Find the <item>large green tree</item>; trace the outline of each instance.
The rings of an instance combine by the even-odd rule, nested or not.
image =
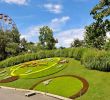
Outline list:
[[[20,41],[20,52],[26,52],[27,50],[27,43],[28,43],[26,39],[24,38],[23,37]]]
[[[98,19],[104,19],[102,18],[106,17],[110,15],[110,0],[100,0],[99,4],[98,4],[92,9],[91,13],[93,16],[93,18],[97,20]]]
[[[17,29],[13,29],[12,31],[5,31],[5,32],[2,30],[0,30],[0,60],[1,60],[7,57],[8,56],[13,55],[17,55],[19,52],[19,47],[20,39],[20,35]]]
[[[41,44],[43,49],[49,49],[50,50],[55,48],[55,45],[56,41],[53,36],[53,32],[52,29],[51,29],[47,26],[45,26],[41,28],[40,29],[39,35],[40,33],[39,38],[40,44]]]
[[[95,22],[90,25],[86,27],[85,37],[85,41],[87,45],[87,46],[96,48],[101,49],[102,49],[104,44],[105,44],[106,40],[106,31],[107,33],[106,28],[105,22],[101,21],[103,22],[99,21],[97,21]]]
[[[20,35],[17,29],[14,29],[11,31],[4,34],[8,34],[7,35],[9,39],[9,41],[7,42],[5,50],[8,55],[18,55],[20,51],[19,45],[20,43]]]
[[[87,46],[94,47],[100,49],[102,49],[106,41],[106,34],[109,30],[110,32],[110,22],[108,18],[106,17],[110,15],[110,0],[101,0],[92,10],[90,14],[94,17],[92,18],[95,19],[95,22],[94,22],[90,25],[85,28],[86,29],[85,36],[85,41],[87,45]]]
[[[71,47],[79,47],[84,46],[84,41],[82,40],[76,39],[71,43]]]
[[[31,52],[30,53],[38,51],[37,50],[37,45],[36,44],[32,42],[28,42],[25,38],[22,38],[20,41],[20,53],[24,53],[29,52],[27,53]]]

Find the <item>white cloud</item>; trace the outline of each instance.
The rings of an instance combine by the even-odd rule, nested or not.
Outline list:
[[[29,41],[36,42],[38,42],[39,30],[40,27],[43,27],[41,26],[36,26],[28,28],[25,34],[22,34],[20,38],[24,38]]]
[[[13,4],[23,5],[27,5],[27,4],[29,0],[1,0],[1,1],[6,3]]]
[[[63,16],[62,18],[58,19],[59,18],[52,19],[52,21],[50,22],[54,23],[63,22],[64,23],[70,19],[70,17],[68,16]]]
[[[80,29],[72,29],[64,31],[62,31],[58,33],[54,34],[55,39],[58,39],[58,43],[55,45],[58,47],[62,46],[65,47],[70,47],[71,42],[75,39],[77,38],[81,40],[84,38],[84,34],[85,30],[82,28],[78,28]],[[29,41],[36,42],[38,42],[39,30],[40,27],[43,27],[41,26],[36,26],[34,27],[33,27],[29,29],[28,28],[28,33],[21,36],[21,38],[25,38]]]
[[[21,38],[25,38],[29,41],[35,41],[33,40],[38,41],[38,37],[39,33],[38,35],[39,31],[39,28],[43,26],[47,26],[46,25],[50,27],[55,33],[57,32],[58,34],[59,30],[60,32],[62,28],[67,22],[70,18],[69,16],[64,16],[60,18],[55,18],[50,21],[50,23],[45,24],[37,26],[29,27],[25,33],[26,34],[22,34]],[[34,39],[35,37],[36,39],[37,40]]]
[[[29,41],[38,42],[39,30],[40,27],[48,25],[46,26],[48,26],[55,32],[53,33],[58,33],[57,36],[54,36],[60,40],[62,36],[63,41],[65,38],[66,37],[68,37],[66,36],[71,34],[69,33],[73,31],[72,30],[68,30],[67,33],[68,33],[70,34],[66,34],[66,32],[67,31],[59,33],[62,29],[65,24],[67,23],[70,18],[69,16],[64,16],[60,18],[55,18],[50,21],[50,23],[45,24],[37,26],[29,27],[25,33],[26,34],[22,34],[21,38],[25,38]],[[69,38],[68,41],[66,38],[65,42],[67,42],[65,43],[70,42]],[[60,41],[59,46],[61,43]],[[75,30],[74,31],[75,33]],[[61,34],[62,33],[64,34]],[[72,39],[73,41],[73,38]]]
[[[49,11],[53,13],[58,14],[62,12],[62,6],[60,4],[56,4],[48,3],[49,4],[44,4],[44,8],[45,8]]]
[[[54,32],[56,32],[60,31],[63,26],[67,23],[70,18],[69,16],[64,16],[60,18],[56,18],[52,19],[50,23],[49,22],[49,27],[51,27],[52,28]]]
[[[55,37],[56,38],[58,39],[58,44],[55,46],[60,47],[61,46],[66,47],[70,47],[71,42],[75,39],[77,38],[82,40],[84,35],[84,31],[86,31],[82,28],[78,29],[72,29],[61,32],[56,34]]]

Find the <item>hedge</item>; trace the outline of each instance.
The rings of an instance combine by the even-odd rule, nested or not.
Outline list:
[[[82,62],[80,63],[86,66],[84,67],[87,67],[89,69],[94,69],[102,71],[110,71],[110,52],[108,52],[103,50],[101,51],[96,49],[90,48],[68,48],[66,49],[60,49],[50,50],[46,50],[35,53],[26,54],[17,56],[16,57],[12,57],[0,62],[0,68],[8,67],[11,66],[25,62],[29,61],[34,60],[45,58],[58,57],[66,57],[73,58]]]

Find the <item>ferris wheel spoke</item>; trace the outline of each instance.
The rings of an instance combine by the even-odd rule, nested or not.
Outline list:
[[[3,14],[0,14],[0,29],[3,31],[12,31],[13,29],[17,29],[15,22],[12,20],[12,18],[7,15]]]

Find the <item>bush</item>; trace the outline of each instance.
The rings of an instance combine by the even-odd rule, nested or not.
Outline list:
[[[79,60],[80,60],[85,52],[86,51],[89,49],[85,48],[77,48],[74,50],[73,57],[74,59]]]
[[[54,53],[55,58],[56,57],[60,57],[60,53],[62,49],[58,49],[54,51],[53,50]]]
[[[110,71],[110,53],[105,51],[91,50],[89,51],[87,51],[83,56],[82,60],[81,60],[84,65],[88,68],[90,69],[94,69],[102,71]]]
[[[32,54],[27,54],[14,57],[12,57],[0,62],[0,68],[8,67],[14,65],[25,62],[33,60],[38,59],[38,54],[36,53]]]
[[[69,50],[68,57],[73,58],[73,55],[75,51],[75,48],[72,48]]]
[[[41,51],[37,53],[38,60],[39,59],[41,59],[46,58],[46,54],[45,51]]]
[[[55,56],[54,53],[55,50],[47,50],[46,53],[46,58],[50,58]]]
[[[60,57],[68,57],[68,54],[70,49],[61,49],[60,52]]]

